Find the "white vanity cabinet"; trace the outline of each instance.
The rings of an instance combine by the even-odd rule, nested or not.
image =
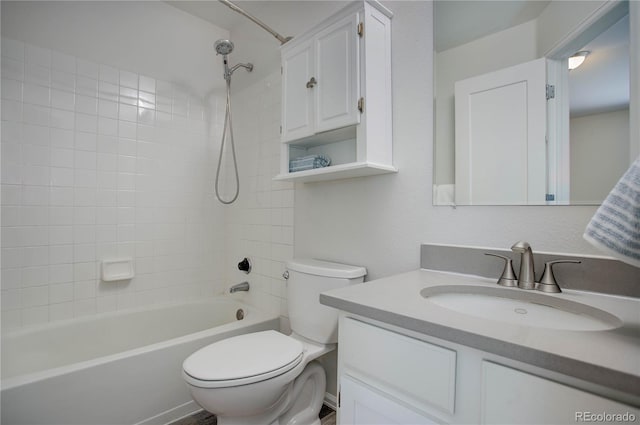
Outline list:
[[[625,415],[640,418],[640,410],[554,381],[488,361],[482,361],[481,417],[480,423],[487,424],[505,423],[514,424],[549,424],[590,422],[609,423],[623,423]],[[597,420],[590,415],[609,415]]]
[[[282,136],[280,173],[275,180],[306,181],[328,180],[397,171],[392,164],[391,69],[391,12],[376,1],[355,2],[306,33],[296,37],[282,46]],[[329,167],[289,173],[289,159],[320,153],[332,159]]]
[[[368,323],[367,319],[342,313],[340,318],[338,364],[339,384],[339,398],[338,423],[342,425],[387,424],[443,424],[466,423],[489,424],[570,424],[583,422],[618,423],[640,418],[640,409],[614,400],[615,394],[600,395],[574,387],[570,377],[540,369],[464,346],[399,329],[388,330],[379,323]],[[591,415],[605,415],[600,418]]]
[[[346,375],[340,379],[341,397],[340,406],[341,424],[393,425],[403,425],[407,424],[418,425],[424,425],[438,424],[434,420],[415,410],[411,407],[391,398],[386,394],[364,383],[355,380]]]
[[[440,418],[449,416],[454,413],[454,407],[456,376],[456,351],[432,344],[350,318],[342,317],[339,330],[339,418],[340,424],[396,423],[401,424],[431,424],[440,423]]]

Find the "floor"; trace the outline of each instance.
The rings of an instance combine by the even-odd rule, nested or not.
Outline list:
[[[172,423],[169,425],[216,425],[217,421],[215,415],[205,411],[202,411],[186,417]],[[321,425],[336,425],[336,412],[331,408],[325,405],[324,404],[319,414],[321,421]]]

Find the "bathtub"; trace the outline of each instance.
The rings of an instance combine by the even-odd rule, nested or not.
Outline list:
[[[279,328],[279,317],[267,315],[230,297],[223,296],[200,301],[97,315],[85,318],[59,322],[3,334],[1,350],[1,423],[5,425],[18,424],[111,424],[165,424],[199,410],[191,398],[181,375],[183,360],[194,351],[213,342],[238,334]],[[240,308],[245,318],[237,321],[236,314]]]

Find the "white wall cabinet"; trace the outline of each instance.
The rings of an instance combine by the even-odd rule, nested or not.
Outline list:
[[[568,377],[542,370],[533,373],[527,365],[499,364],[513,362],[478,350],[440,340],[434,341],[428,336],[417,338],[413,332],[394,331],[341,314],[339,333],[338,369],[339,379],[339,396],[338,423],[342,425],[391,424],[477,423],[483,424],[569,424],[590,421],[588,415],[607,413],[602,423],[613,423],[623,417],[640,418],[640,409],[615,400],[615,395],[602,396],[571,386]]]
[[[359,44],[357,31],[358,21],[358,13],[353,13],[339,20],[321,31],[310,40],[305,40],[287,50],[282,49],[283,99],[282,139],[286,142],[303,138],[318,133],[360,123],[360,113],[357,106],[360,93],[358,65]]]
[[[390,24],[392,13],[377,2],[355,2],[303,35],[298,36],[282,46],[282,141],[280,174],[274,179],[296,181],[317,181],[384,173],[398,171],[392,165],[391,66]],[[289,160],[315,154],[327,155],[332,161],[329,167],[289,173]]]

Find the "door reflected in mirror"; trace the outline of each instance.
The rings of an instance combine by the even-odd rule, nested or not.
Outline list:
[[[435,122],[433,199],[434,205],[573,205],[600,204],[630,164],[629,100],[629,25],[628,2],[584,1],[457,1],[435,0]],[[588,51],[581,66],[569,71],[568,58],[578,51]]]

